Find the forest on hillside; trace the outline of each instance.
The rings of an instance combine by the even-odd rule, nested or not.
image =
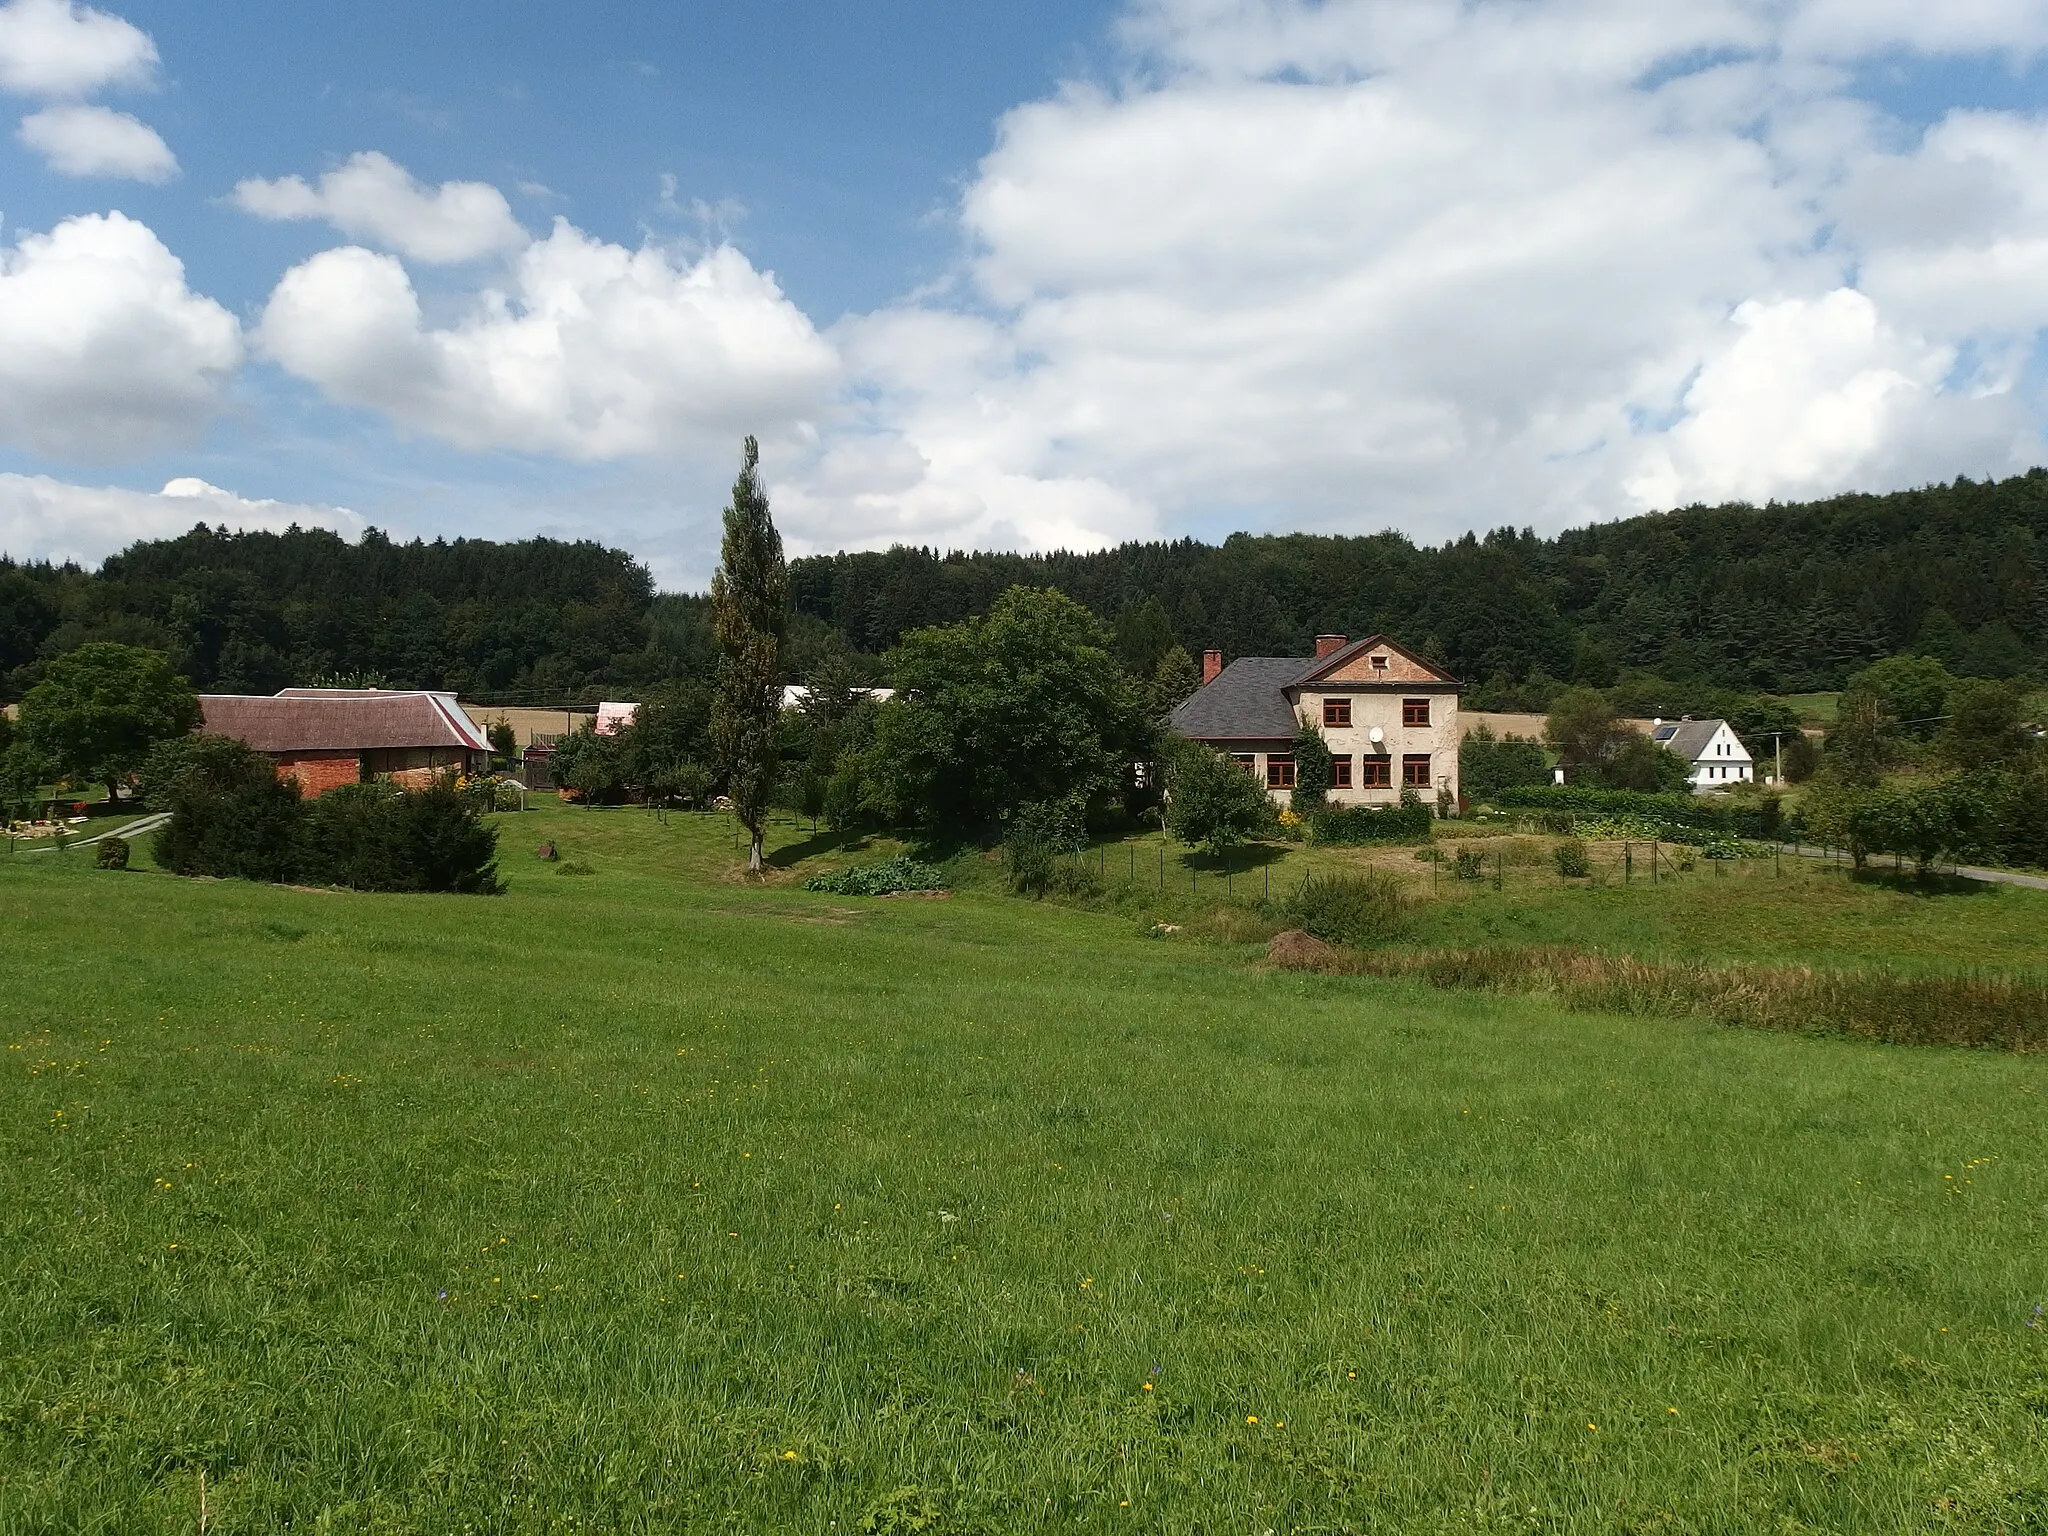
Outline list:
[[[1154,541],[1083,554],[944,553],[912,547],[793,560],[792,675],[836,652],[879,677],[877,659],[912,629],[981,614],[1010,585],[1059,587],[1112,627],[1125,665],[1145,672],[1170,645],[1243,654],[1309,654],[1315,634],[1389,632],[1447,665],[1485,706],[1543,705],[1561,682],[1610,686],[1638,673],[1684,689],[1798,692],[1833,688],[1868,661],[1907,650],[1938,657],[1956,674],[2009,678],[2048,672],[2048,470],[2011,478],[1788,505],[1695,507],[1577,529],[1547,539],[1506,527],[1431,548],[1398,534],[1233,536],[1220,544]],[[707,604],[701,596],[660,593],[632,555],[589,542],[394,541],[373,529],[354,545],[325,530],[235,533],[198,527],[180,538],[136,544],[95,571],[0,560],[0,692],[17,699],[49,659],[100,638],[155,647],[204,690],[263,692],[325,679],[450,688],[486,703],[562,705],[618,696],[711,666]]]

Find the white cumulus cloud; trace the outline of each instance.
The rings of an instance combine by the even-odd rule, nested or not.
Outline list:
[[[767,275],[728,245],[683,262],[653,245],[634,249],[599,241],[558,219],[550,236],[529,246],[515,261],[509,287],[480,292],[466,316],[443,328],[426,324],[411,279],[396,258],[352,246],[323,252],[287,272],[268,301],[257,337],[266,355],[340,402],[379,410],[404,429],[473,449],[508,448],[590,460],[673,451],[794,428],[820,405],[837,369],[834,351]]]
[[[235,529],[281,531],[290,526],[330,528],[348,537],[360,536],[365,522],[349,509],[247,499],[191,476],[174,479],[159,493],[79,485],[47,477],[0,473],[0,552],[17,560],[73,561],[89,567],[139,540],[174,537],[201,523]]]
[[[239,326],[225,308],[187,288],[183,266],[146,225],[114,212],[66,219],[47,234],[24,235],[13,249],[0,248],[0,441],[38,452],[78,459],[113,458],[186,437],[209,417],[243,356]]]
[[[777,491],[824,538],[1093,543],[1192,526],[1400,527],[1428,539],[1509,521],[1550,527],[1700,498],[1808,495],[2016,468],[2042,452],[2037,403],[2023,397],[2036,333],[2048,315],[2048,114],[1960,113],[1917,135],[1856,94],[1851,58],[1969,53],[2029,56],[2048,41],[2048,10],[2032,0],[1960,0],[1949,6],[1818,0],[1703,0],[1679,7],[1596,0],[1142,0],[1125,18],[1133,64],[1115,89],[1075,85],[1005,115],[957,210],[969,250],[960,297],[923,298],[835,329],[859,389],[843,425]]]
[[[176,157],[156,132],[130,115],[94,105],[67,105],[44,109],[23,119],[19,132],[22,142],[42,155],[52,170],[74,177],[113,177],[160,184],[178,174]]]
[[[150,36],[121,18],[69,0],[11,0],[0,8],[0,88],[19,94],[52,97],[80,97],[109,86],[145,84],[151,78],[159,57]]]
[[[431,189],[416,181],[406,170],[379,152],[362,152],[320,178],[316,187],[297,175],[275,180],[247,179],[237,184],[233,198],[244,211],[269,220],[322,220],[350,238],[386,248],[425,264],[456,264],[523,247],[531,240],[496,187],[481,182],[451,181]]]

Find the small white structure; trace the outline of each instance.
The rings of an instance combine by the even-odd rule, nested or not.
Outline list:
[[[782,706],[785,710],[802,708],[809,697],[808,686],[797,684],[786,684],[783,689]],[[854,688],[852,692],[879,703],[895,697],[895,689],[886,687]]]
[[[1753,758],[1727,722],[1721,719],[1695,720],[1688,718],[1677,722],[1653,721],[1650,738],[1688,763],[1690,780],[1695,793],[1728,788],[1753,779]]]

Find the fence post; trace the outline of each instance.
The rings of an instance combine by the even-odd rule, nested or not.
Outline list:
[[[1627,886],[1630,882],[1632,874],[1632,843],[1625,839],[1624,844],[1624,885]]]
[[[1262,866],[1264,887],[1263,894],[1263,899],[1270,900],[1270,878],[1271,866],[1270,861]]]
[[[1497,847],[1496,854],[1496,873],[1495,888],[1497,892],[1504,890],[1504,851]]]

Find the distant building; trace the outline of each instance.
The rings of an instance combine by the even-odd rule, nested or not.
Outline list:
[[[790,684],[784,686],[782,693],[782,709],[802,709],[809,696],[809,689],[806,685]],[[894,697],[895,690],[887,687],[856,688],[851,691],[879,703]]]
[[[632,725],[639,706],[637,702],[600,702],[595,715],[594,734],[610,736]]]
[[[1650,738],[1687,763],[1694,792],[1722,789],[1753,780],[1753,758],[1727,722],[1721,719],[1693,720],[1689,718],[1674,722],[1653,720]]]
[[[280,778],[296,778],[309,798],[344,784],[382,777],[416,786],[449,769],[470,774],[487,770],[490,747],[484,733],[458,705],[452,692],[297,688],[273,696],[199,695],[203,732],[236,738],[271,758]]]
[[[1459,698],[1462,684],[1382,634],[1354,642],[1341,635],[1323,635],[1314,658],[1242,657],[1224,666],[1221,651],[1206,651],[1203,663],[1204,686],[1173,711],[1170,724],[1177,733],[1227,753],[1262,780],[1276,799],[1285,799],[1295,786],[1294,738],[1304,722],[1319,727],[1334,760],[1330,801],[1343,804],[1394,803],[1407,788],[1432,801],[1441,790],[1458,796]]]

